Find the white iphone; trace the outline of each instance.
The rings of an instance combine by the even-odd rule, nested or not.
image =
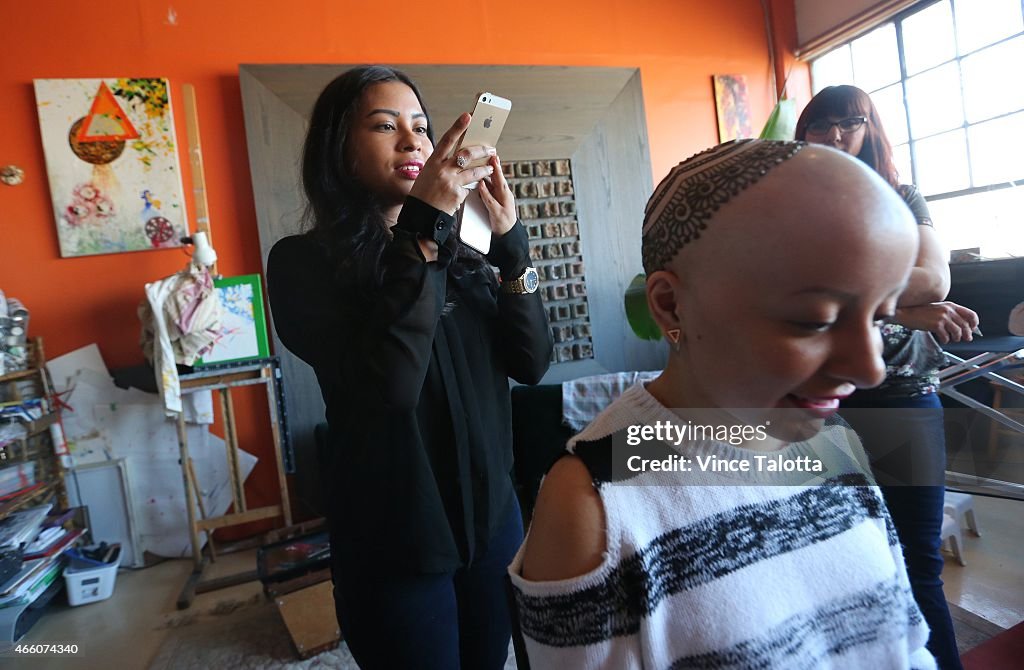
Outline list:
[[[511,101],[488,92],[478,94],[470,123],[457,145],[455,151],[463,147],[482,145],[495,147],[511,109]],[[482,254],[486,254],[489,250],[492,234],[489,217],[475,183],[468,186],[471,190],[459,212],[459,238],[461,242]],[[468,163],[464,170],[485,165],[489,157],[483,157]]]

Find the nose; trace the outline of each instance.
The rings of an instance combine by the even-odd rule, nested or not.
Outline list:
[[[411,129],[402,134],[399,140],[400,150],[406,152],[413,152],[422,148],[424,137],[423,135]]]
[[[832,377],[852,384],[858,388],[870,388],[879,385],[885,379],[885,366],[882,356],[882,339],[879,329],[869,320],[863,324],[833,331],[836,335],[832,342],[832,351],[828,362],[827,373]]]
[[[842,134],[837,124],[833,124],[830,128],[827,135],[827,142],[831,144],[840,144],[842,141]]]

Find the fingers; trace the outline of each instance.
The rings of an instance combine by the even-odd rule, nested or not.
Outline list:
[[[452,150],[455,146],[457,142],[468,126],[471,119],[471,115],[467,113],[463,113],[458,117],[453,125],[444,134],[438,142],[435,148],[435,154],[437,154],[442,158],[446,157]]]
[[[474,182],[478,182],[488,177],[494,172],[494,168],[488,165],[465,169],[460,172],[458,176],[458,180],[463,186]]]
[[[489,163],[489,157],[493,156],[497,153],[493,147],[482,145],[476,145],[468,147],[462,147],[454,154],[455,164],[460,168],[465,168],[469,166],[477,167],[481,164],[485,164]]]
[[[505,194],[509,197],[511,197],[511,190],[504,175],[501,166],[500,159],[496,154],[491,157],[490,163],[494,169],[495,175],[492,179],[493,179],[495,187],[495,191],[498,195]]]

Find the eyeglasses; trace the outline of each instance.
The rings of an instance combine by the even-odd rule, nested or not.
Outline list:
[[[860,129],[867,121],[867,117],[863,116],[852,116],[835,121],[830,121],[826,119],[821,119],[810,122],[806,128],[807,133],[818,135],[824,135],[831,131],[832,127],[838,126],[841,134],[846,134]]]

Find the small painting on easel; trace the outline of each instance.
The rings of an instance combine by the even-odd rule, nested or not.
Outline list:
[[[72,257],[182,246],[179,238],[188,234],[183,190],[167,80],[158,78],[119,79],[38,79],[34,81],[42,140],[62,257]]]
[[[752,137],[749,105],[746,79],[744,75],[713,75],[714,92],[719,136],[719,142],[725,142],[736,139]]]
[[[223,311],[220,331],[210,351],[197,361],[196,365],[201,366],[269,357],[269,349],[266,322],[264,314],[260,274],[215,279],[214,283]]]

